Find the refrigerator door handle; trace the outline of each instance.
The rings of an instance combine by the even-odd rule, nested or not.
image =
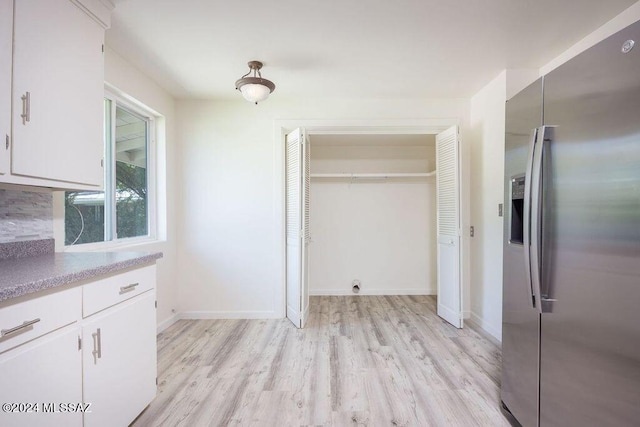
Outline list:
[[[538,132],[538,128],[531,131],[530,143],[526,166],[525,177],[524,202],[523,211],[524,209],[523,228],[523,242],[526,280],[530,287],[531,297],[531,304],[532,308],[536,308],[536,296],[532,280],[530,251],[531,241],[531,179],[532,175],[535,149]]]
[[[531,200],[530,251],[530,268],[531,280],[536,308],[542,314],[542,304],[543,296],[541,290],[541,256],[540,247],[541,233],[542,193],[543,159],[544,155],[545,139],[547,135],[547,127],[542,125],[537,131],[535,147],[532,164],[531,183]]]

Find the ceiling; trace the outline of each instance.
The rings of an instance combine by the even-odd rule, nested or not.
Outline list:
[[[107,31],[107,44],[178,98],[239,99],[233,82],[248,71],[247,60],[264,61],[263,76],[277,84],[273,97],[288,98],[457,98],[469,98],[505,68],[539,68],[635,2],[631,0],[284,0],[274,1],[182,0],[116,0],[111,29]]]

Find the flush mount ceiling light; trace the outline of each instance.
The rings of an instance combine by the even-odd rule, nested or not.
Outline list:
[[[266,100],[275,89],[275,84],[268,80],[262,78],[260,71],[263,65],[261,61],[250,61],[248,64],[250,71],[235,82],[236,90],[240,90],[243,96],[247,101],[256,103]],[[253,71],[253,76],[248,76],[252,73]]]

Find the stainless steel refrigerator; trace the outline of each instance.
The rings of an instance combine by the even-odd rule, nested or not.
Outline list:
[[[507,102],[505,168],[505,195],[502,400],[505,408],[524,426],[640,426],[640,26],[638,22],[615,34],[541,78]]]

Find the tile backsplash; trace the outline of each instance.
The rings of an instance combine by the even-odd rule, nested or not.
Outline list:
[[[41,239],[49,239],[53,238],[53,206],[52,193],[45,193],[0,189],[0,243]]]

